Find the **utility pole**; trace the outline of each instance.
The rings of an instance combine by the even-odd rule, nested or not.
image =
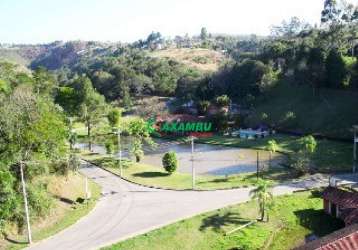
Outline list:
[[[191,136],[191,154],[192,170],[192,189],[195,190],[195,174],[194,159],[194,136]]]
[[[30,223],[30,218],[28,204],[27,196],[26,187],[24,176],[23,165],[23,161],[20,161],[20,172],[21,176],[22,188],[24,202],[26,219],[27,227],[28,239],[28,243],[31,244],[32,244],[31,228]]]
[[[89,198],[88,185],[88,179],[86,175],[85,177],[85,190],[86,200],[90,199]]]
[[[118,138],[117,138],[119,154],[119,160],[120,172],[120,176],[123,177],[122,166],[122,157],[121,142],[121,131],[118,127],[117,134]]]
[[[358,133],[358,125],[354,126],[353,127],[354,135],[354,139],[353,156],[353,173],[357,172],[356,171],[357,163],[357,150],[358,136],[357,131]]]
[[[259,179],[259,154],[260,154],[258,150],[257,152],[257,179]]]

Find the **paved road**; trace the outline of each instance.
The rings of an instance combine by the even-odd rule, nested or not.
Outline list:
[[[92,166],[83,166],[81,172],[91,178],[102,187],[102,196],[94,209],[91,213],[69,228],[50,238],[33,245],[27,249],[36,250],[81,250],[96,249],[149,231],[185,218],[191,217],[197,214],[231,205],[249,200],[249,188],[244,188],[235,190],[199,192],[193,191],[173,191],[159,190],[141,187],[127,182],[99,168]],[[290,193],[296,190],[304,188],[306,184],[299,183],[295,184],[281,185],[274,188],[274,194],[277,195]],[[317,181],[313,179],[312,184],[316,185]]]

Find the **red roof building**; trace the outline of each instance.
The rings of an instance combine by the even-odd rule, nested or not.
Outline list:
[[[323,201],[324,209],[326,213],[331,215],[344,221],[346,226],[356,223],[358,223],[358,192],[348,191],[333,187],[330,186],[325,189],[323,193]]]
[[[358,224],[354,224],[344,228],[326,236],[320,239],[313,241],[295,249],[296,250],[358,250]]]

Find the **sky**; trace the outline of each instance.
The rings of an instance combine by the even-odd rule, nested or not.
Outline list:
[[[209,32],[214,34],[221,33],[237,35],[238,34],[249,34],[268,35],[270,31],[270,26],[278,24],[284,19],[296,16],[312,24],[319,23],[324,0],[56,0],[0,0],[0,43],[45,43],[60,40],[64,41],[73,40],[115,41],[130,42],[145,38],[151,31],[159,31],[163,36],[170,37],[187,34],[192,35],[199,34],[201,27],[206,27]],[[358,0],[350,0],[350,1],[358,4]]]

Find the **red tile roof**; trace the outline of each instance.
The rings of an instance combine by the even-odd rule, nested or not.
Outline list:
[[[324,190],[323,194],[323,198],[330,201],[335,204],[340,206],[341,209],[354,208],[358,208],[358,193],[356,192],[352,192],[346,191],[332,187],[328,187]]]
[[[344,228],[326,236],[320,239],[313,241],[295,249],[296,250],[358,250],[358,224],[354,224]]]

